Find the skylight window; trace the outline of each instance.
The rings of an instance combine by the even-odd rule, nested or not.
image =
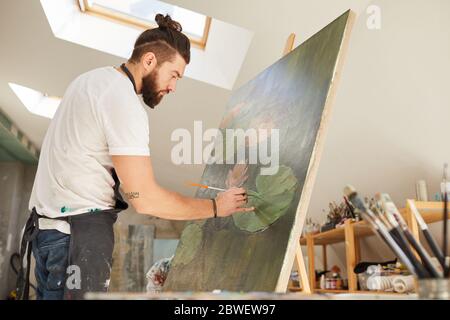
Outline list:
[[[156,27],[157,25],[154,18],[157,13],[168,14],[175,20],[181,23],[183,27],[183,31],[190,38],[191,44],[202,49],[205,48],[211,22],[211,18],[195,12],[159,1],[155,0],[79,0],[80,8],[83,12],[109,19],[115,20],[116,22],[123,23],[142,29],[147,29]]]
[[[57,97],[47,95],[33,89],[13,83],[8,84],[19,99],[27,109],[31,113],[51,119],[54,115],[61,101],[61,99]]]
[[[180,22],[191,41],[191,60],[185,71],[185,77],[197,80],[229,90],[233,87],[251,42],[253,32],[235,25],[164,3],[164,1],[146,0],[40,0],[51,29],[56,38],[70,42],[126,59],[130,58],[136,40],[143,30],[155,27],[154,17],[156,13],[171,14],[173,19]],[[203,35],[200,40],[199,35]]]

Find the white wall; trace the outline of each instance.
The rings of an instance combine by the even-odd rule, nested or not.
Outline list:
[[[422,1],[398,0],[380,0],[371,2],[381,8],[382,25],[380,30],[369,30],[366,26],[366,14],[360,15],[353,32],[349,53],[337,95],[308,215],[318,222],[322,222],[326,219],[321,209],[327,208],[328,201],[341,199],[343,187],[350,182],[363,194],[372,195],[379,191],[388,192],[399,207],[404,207],[406,198],[415,198],[415,180],[426,178],[430,197],[438,192],[443,162],[450,162],[450,93],[449,86],[450,64],[450,2],[445,0]],[[362,251],[364,259],[384,259],[392,256],[385,246],[377,239],[364,240]],[[335,247],[329,263],[337,262],[341,267],[345,266],[343,245]],[[442,230],[437,223],[433,228],[436,234]],[[338,260],[334,253],[340,254]]]

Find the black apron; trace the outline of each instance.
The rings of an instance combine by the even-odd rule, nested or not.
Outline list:
[[[128,208],[128,204],[123,199],[119,191],[120,182],[114,169],[112,169],[112,176],[115,182],[114,188],[115,206],[111,209],[95,211],[67,217],[51,218],[41,215],[33,208],[25,227],[24,233],[22,238],[20,254],[21,258],[21,265],[17,282],[17,297],[21,300],[29,300],[29,283],[32,243],[39,231],[38,221],[39,217],[67,221],[70,225],[71,232],[70,237],[68,268],[68,277],[64,287],[64,298],[70,300],[83,299],[86,292],[105,292],[108,288],[112,263],[112,254],[114,246],[114,237],[113,226],[119,212]],[[26,271],[23,264],[26,255]]]

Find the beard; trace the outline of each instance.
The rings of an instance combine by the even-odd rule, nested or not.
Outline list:
[[[149,74],[145,77],[142,79],[143,83],[142,88],[142,95],[144,103],[151,108],[154,109],[154,107],[160,103],[163,97],[162,91],[158,90],[157,87],[157,81],[156,81],[158,73],[156,69],[155,71]]]

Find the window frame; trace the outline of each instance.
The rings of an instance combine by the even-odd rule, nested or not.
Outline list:
[[[157,28],[157,25],[144,20],[129,15],[104,8],[95,4],[90,5],[88,0],[77,0],[78,6],[81,12],[89,15],[105,19],[128,26],[133,27],[142,31],[149,29]],[[201,50],[205,50],[209,34],[210,27],[212,18],[206,15],[205,24],[203,30],[203,34],[201,38],[195,38],[188,34],[186,34],[190,41],[191,45]]]

